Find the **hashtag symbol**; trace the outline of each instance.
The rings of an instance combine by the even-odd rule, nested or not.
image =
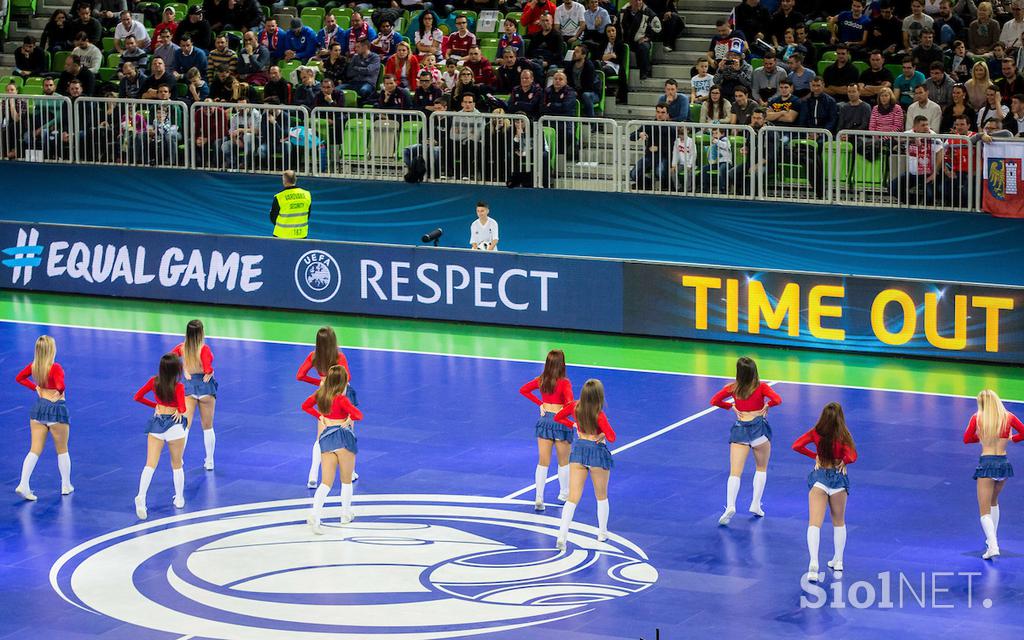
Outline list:
[[[20,277],[24,279],[21,284],[28,284],[31,279],[34,267],[39,266],[42,261],[43,246],[38,244],[38,230],[33,228],[28,233],[23,229],[19,229],[17,245],[0,250],[3,255],[12,256],[1,261],[3,265],[13,268],[12,283],[17,284]]]

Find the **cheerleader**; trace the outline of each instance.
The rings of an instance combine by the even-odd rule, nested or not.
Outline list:
[[[30,488],[30,479],[39,458],[44,449],[47,433],[51,434],[57,454],[58,467],[62,484],[61,495],[68,495],[74,491],[70,478],[71,470],[71,460],[68,451],[69,429],[69,416],[65,401],[65,381],[63,367],[55,362],[56,348],[54,339],[46,334],[37,338],[33,362],[17,374],[16,381],[37,393],[38,398],[30,413],[31,446],[29,452],[24,459],[20,481],[15,492],[25,500],[36,501],[37,497]]]
[[[343,367],[351,380],[350,370],[347,359],[338,346],[337,336],[332,328],[327,325],[319,329],[316,337],[315,350],[309,354],[300,366],[296,375],[296,379],[316,386],[320,385],[325,374],[333,366],[337,365]],[[311,489],[317,488],[321,459],[321,451],[318,439],[313,443],[312,450],[311,465],[308,478],[307,487]],[[345,394],[354,406],[358,406],[357,394],[350,383],[346,388]],[[358,474],[353,471],[353,481],[358,480]],[[313,377],[308,374],[312,371],[316,371],[317,377]]]
[[[826,564],[836,573],[843,572],[843,555],[847,538],[844,518],[849,491],[849,483],[846,467],[858,460],[854,442],[846,424],[840,403],[832,402],[825,406],[815,426],[797,439],[792,446],[793,450],[815,460],[815,467],[808,477],[808,488],[809,521],[807,531],[807,542],[810,558],[807,575],[810,582],[818,581],[818,554],[821,529],[827,507],[831,514],[834,534],[834,557]],[[815,444],[815,451],[808,449],[807,444]]]
[[[563,509],[557,544],[559,550],[565,550],[568,531],[576,508],[581,498],[588,472],[592,480],[596,499],[599,530],[598,541],[607,540],[607,525],[609,510],[607,491],[613,460],[605,442],[614,442],[616,437],[604,412],[604,391],[602,383],[595,379],[589,379],[583,385],[579,401],[569,401],[555,416],[554,420],[572,429],[575,420],[578,437],[572,444],[569,458],[570,468],[569,493]]]
[[[136,401],[154,409],[154,413],[147,424],[147,461],[140,478],[138,494],[135,499],[136,512],[139,519],[147,519],[146,496],[165,441],[170,455],[174,489],[173,505],[179,509],[184,508],[184,471],[182,463],[187,427],[185,387],[179,380],[182,373],[182,365],[177,353],[168,353],[161,358],[157,375],[149,379],[146,384],[137,391],[134,397]],[[153,392],[155,402],[144,397],[149,391]]]
[[[964,444],[982,443],[982,454],[973,476],[976,481],[981,525],[985,535],[987,548],[982,557],[987,560],[1000,555],[997,536],[1000,513],[998,499],[1007,479],[1013,476],[1013,469],[1008,460],[1006,450],[1012,431],[1017,431],[1011,440],[1018,442],[1024,440],[1024,426],[1014,414],[1008,412],[995,392],[991,390],[983,390],[977,397],[978,410],[971,418],[963,437]]]
[[[213,422],[218,384],[214,376],[212,350],[205,344],[203,323],[196,318],[188,323],[184,342],[178,345],[171,351],[182,359],[183,365],[186,411],[186,446],[188,433],[187,427],[193,424],[194,413],[198,405],[202,427],[205,449],[204,468],[208,471],[214,470],[214,454],[216,439]]]
[[[538,447],[538,462],[535,472],[535,510],[539,512],[544,510],[544,490],[553,447],[555,449],[558,463],[559,501],[565,502],[568,496],[570,468],[569,459],[574,433],[573,429],[555,421],[554,416],[573,400],[572,382],[567,378],[564,352],[560,350],[550,350],[547,356],[541,376],[526,383],[520,389],[520,393],[539,407],[540,417],[535,426],[535,431]],[[539,398],[533,393],[540,390]]]
[[[354,518],[351,508],[353,492],[352,477],[358,446],[352,422],[363,419],[361,411],[353,405],[345,393],[348,381],[347,373],[344,367],[335,365],[330,367],[319,389],[302,404],[303,410],[318,419],[318,439],[322,453],[321,457],[322,479],[314,494],[312,511],[307,521],[315,534],[323,534],[320,522],[324,503],[332,487],[336,469],[340,468],[342,507],[341,524],[349,524]]]
[[[736,511],[735,503],[740,487],[740,480],[749,452],[753,450],[756,466],[753,483],[753,495],[749,511],[760,518],[764,516],[761,502],[766,483],[768,462],[770,457],[772,432],[767,420],[767,408],[781,404],[782,400],[767,384],[760,382],[756,364],[750,357],[740,357],[736,365],[736,380],[722,388],[710,401],[711,405],[735,412],[737,418],[730,431],[730,474],[727,485],[727,506],[718,523],[723,526],[728,525]],[[729,397],[733,398],[732,404],[725,399]]]

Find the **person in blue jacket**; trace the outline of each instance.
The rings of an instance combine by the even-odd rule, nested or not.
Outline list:
[[[824,79],[817,77],[810,81],[810,92],[803,100],[800,119],[800,126],[817,129],[825,129],[835,134],[838,117],[838,106],[836,100],[825,91]]]
[[[300,18],[291,18],[290,29],[283,38],[284,60],[298,59],[305,61],[317,54],[317,35],[311,28],[303,25]]]

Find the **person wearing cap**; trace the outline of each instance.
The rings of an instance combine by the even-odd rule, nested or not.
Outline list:
[[[189,33],[185,33],[180,40],[180,49],[175,55],[173,64],[170,70],[176,79],[181,79],[188,70],[193,67],[197,68],[205,80],[207,76],[208,61],[207,54],[195,44],[193,35]]]
[[[284,36],[284,60],[288,61],[296,59],[307,61],[316,54],[316,34],[309,26],[304,26],[300,18],[291,18],[290,29]]]
[[[268,18],[264,24],[264,28],[258,37],[259,43],[267,47],[271,55],[271,60],[275,63],[284,57],[284,41],[286,33],[283,29],[279,28],[276,18]]]
[[[162,16],[162,21],[153,30],[154,37],[150,43],[150,49],[155,52],[156,48],[160,45],[159,35],[167,28],[172,36],[176,31],[179,23],[176,20],[176,9],[172,6],[168,5],[163,9]]]
[[[180,46],[182,38],[186,34],[190,34],[194,46],[205,51],[209,50],[212,46],[213,42],[211,26],[204,16],[203,8],[197,4],[188,9],[188,18],[180,23],[174,35],[173,41]]]

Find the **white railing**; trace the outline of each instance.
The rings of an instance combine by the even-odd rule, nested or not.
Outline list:
[[[830,154],[834,153],[833,137],[830,131],[769,124],[758,129],[756,146],[758,152],[756,177],[759,197],[764,200],[812,203],[831,203],[835,176],[831,173]]]
[[[539,134],[543,139],[543,144],[534,144],[534,165],[544,167],[535,180],[534,185],[578,190],[615,192],[619,190],[621,165],[618,124],[614,120],[595,118],[578,118],[559,116],[542,116],[538,123]]]
[[[83,98],[76,99],[73,106],[74,121],[77,132],[76,161],[81,163],[181,168],[188,165],[186,141],[191,139],[189,111],[185,104],[177,101],[143,100],[128,101],[112,98]]]
[[[417,152],[416,145],[423,145],[423,137],[427,132],[425,115],[418,111],[345,108],[315,108],[311,120],[317,151],[314,156],[313,171],[316,176],[369,180],[401,180],[408,169],[406,158]]]
[[[497,114],[450,112],[434,111],[429,120],[428,134],[432,153],[426,155],[429,179],[438,182],[462,182],[505,185],[514,174],[532,175],[536,181],[538,172],[534,171],[533,157],[530,153],[523,154],[520,145],[526,132],[536,142],[536,132],[530,120],[523,114]]]
[[[73,163],[77,136],[73,120],[71,99],[61,96],[35,96],[2,94],[0,98],[0,160],[21,160],[34,162]]]
[[[191,110],[193,135],[188,144],[192,165],[197,168],[211,168],[250,173],[274,173],[289,169],[309,173],[311,147],[316,147],[315,136],[309,129],[309,114],[304,107],[238,103],[202,102],[193,104]]]

